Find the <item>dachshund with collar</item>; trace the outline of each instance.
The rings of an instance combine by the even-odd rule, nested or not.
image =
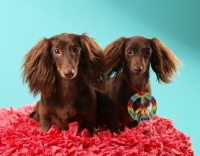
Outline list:
[[[118,133],[119,129],[123,130],[125,126],[130,128],[138,126],[138,121],[134,120],[129,114],[127,109],[127,105],[130,98],[138,91],[143,92],[147,92],[151,94],[151,87],[149,79],[149,75],[150,65],[155,73],[159,82],[170,83],[172,80],[177,70],[178,65],[181,65],[181,61],[173,54],[171,50],[164,45],[159,39],[155,38],[150,39],[140,36],[134,36],[129,38],[121,37],[111,43],[105,48],[104,52],[106,61],[107,69],[107,73],[106,92],[97,92],[98,102],[98,115],[102,123],[106,125],[110,130],[112,132]],[[140,99],[137,99],[134,103],[133,110],[135,111],[139,108],[140,104]],[[149,99],[145,99],[144,104],[147,108],[150,104]]]

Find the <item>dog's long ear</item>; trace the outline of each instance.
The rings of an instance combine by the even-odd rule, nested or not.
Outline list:
[[[35,97],[38,93],[42,92],[46,96],[50,95],[52,90],[54,87],[55,78],[54,69],[52,62],[51,53],[50,54],[51,46],[50,41],[47,39],[45,38],[42,40],[33,47],[25,56],[24,61],[22,67],[23,71],[22,75],[24,84],[25,83],[28,83],[30,90],[31,94],[32,92]]]
[[[174,55],[170,49],[165,46],[159,39],[155,38],[154,38],[152,39],[151,40],[152,44],[153,52],[151,60],[151,65],[153,70],[156,74],[158,81],[159,82],[163,81],[161,82],[167,83],[171,82],[174,77],[174,74],[177,73],[178,69],[176,68],[180,65],[182,65],[181,61]]]
[[[100,87],[100,89],[104,88],[105,82],[105,70],[106,72],[105,63],[105,59],[102,50],[98,44],[91,38],[85,34],[81,34],[83,35],[80,35],[80,40],[82,48],[82,58],[80,64],[81,71],[83,76],[85,76],[86,80],[87,80],[93,85],[98,88]]]
[[[124,37],[122,37],[118,39],[108,45],[104,50],[104,54],[106,59],[107,75],[108,79],[111,76],[116,76],[123,70],[124,64],[124,46],[125,40],[126,38]]]

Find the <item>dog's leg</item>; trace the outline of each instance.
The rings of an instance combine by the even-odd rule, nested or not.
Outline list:
[[[40,131],[43,132],[47,132],[51,127],[51,117],[46,114],[41,114],[43,115],[39,115],[39,121]]]
[[[135,120],[132,122],[127,124],[128,128],[133,128],[138,126],[139,122],[140,121]]]
[[[112,109],[107,109],[110,111],[105,113],[106,117],[105,123],[108,128],[109,129],[111,133],[115,133],[118,134],[120,130],[119,131],[118,118],[118,113],[114,108]]]
[[[39,117],[38,112],[39,106],[39,102],[37,102],[33,110],[29,115],[29,117],[33,119],[38,122],[39,122]]]
[[[88,120],[84,123],[85,125],[84,126],[88,131],[90,134],[90,136],[93,136],[94,132],[95,122],[96,124],[95,120],[95,116],[93,119]]]

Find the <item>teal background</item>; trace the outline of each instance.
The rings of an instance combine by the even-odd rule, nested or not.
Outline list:
[[[198,82],[200,77],[200,29],[200,1],[196,0],[161,0],[120,0],[58,0],[42,0],[44,1],[37,0],[31,1],[23,0],[19,1],[13,0],[0,0],[0,107],[11,107],[18,108],[28,104],[32,104],[40,98],[34,98],[28,91],[27,85],[23,85],[21,77],[21,73],[20,69],[24,55],[43,37],[49,37],[64,32],[80,34],[84,32],[95,39],[103,48],[112,41],[122,36],[130,37],[131,36],[139,35],[151,38],[156,37],[163,41],[183,62],[184,66],[179,68],[180,74],[176,76],[175,80],[169,84],[158,84],[154,72],[151,72],[151,82],[153,91],[153,95],[156,99],[158,103],[158,109],[157,114],[163,117],[170,118],[174,123],[175,127],[187,135],[191,137],[192,144],[192,148],[197,156],[200,155],[199,134],[200,130],[199,91],[200,83]]]

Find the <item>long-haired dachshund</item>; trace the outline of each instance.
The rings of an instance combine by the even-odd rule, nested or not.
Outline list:
[[[151,93],[151,89],[149,79],[149,73],[150,63],[152,68],[156,75],[159,82],[169,83],[173,79],[174,75],[177,71],[177,66],[181,65],[181,61],[157,38],[149,39],[139,36],[134,36],[129,38],[122,37],[116,40],[107,46],[104,51],[106,59],[107,69],[108,70],[107,75],[108,80],[106,90],[104,93],[100,92],[97,94],[99,99],[98,110],[98,115],[103,118],[104,122],[107,126],[112,132],[118,132],[118,123],[121,123],[121,128],[123,129],[125,125],[130,128],[134,127],[138,125],[138,121],[135,121],[129,114],[127,108],[127,104],[132,95],[136,93],[136,89],[142,92],[147,92]],[[140,105],[140,101],[139,99],[135,102],[133,107],[134,111],[138,109]],[[145,100],[145,106],[149,106],[150,103],[149,100]]]
[[[96,96],[94,87],[101,88],[105,83],[104,75],[105,71],[104,56],[100,47],[92,38],[84,34],[80,35],[63,33],[59,35],[48,38],[50,39],[45,38],[35,45],[26,55],[22,66],[23,70],[22,76],[24,82],[28,83],[31,92],[35,95],[41,92],[41,98],[37,103],[33,111],[29,116],[39,122],[40,131],[48,131],[52,125],[56,125],[61,130],[67,130],[70,122],[78,121],[79,125],[79,129],[87,128],[92,136],[96,119]]]

